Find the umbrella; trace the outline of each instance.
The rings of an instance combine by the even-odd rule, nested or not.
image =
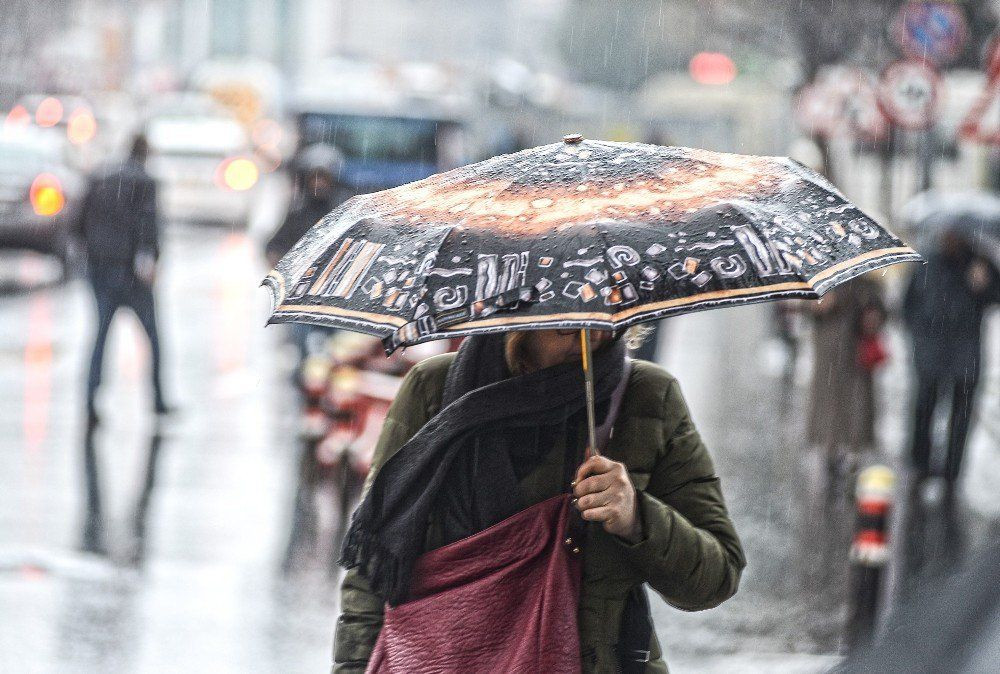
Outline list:
[[[946,231],[953,231],[964,234],[973,242],[989,245],[1000,239],[1000,196],[993,193],[975,190],[944,192],[931,190],[919,193],[906,203],[901,212],[902,221],[916,232],[921,239],[931,245],[936,236]]]
[[[921,259],[914,251],[859,210],[822,176],[787,158],[737,155],[686,148],[587,140],[575,134],[564,141],[493,158],[389,190],[355,197],[328,214],[295,245],[263,282],[272,290],[274,310],[269,322],[301,321],[362,331],[382,337],[387,350],[435,339],[518,329],[576,328],[587,346],[589,329],[615,330],[645,321],[707,308],[785,298],[818,298],[832,286],[868,271],[894,263]],[[588,348],[582,349],[589,386]]]

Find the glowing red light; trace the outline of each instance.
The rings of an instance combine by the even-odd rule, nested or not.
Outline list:
[[[17,128],[18,127],[25,127],[31,125],[31,116],[24,106],[18,105],[10,110],[5,122],[5,126]]]
[[[35,120],[39,127],[53,127],[61,121],[63,114],[63,107],[61,102],[57,98],[49,97],[41,101],[35,111]]]
[[[717,52],[700,52],[692,57],[689,63],[689,73],[693,80],[701,84],[712,85],[723,85],[731,83],[737,77],[737,67],[731,58],[725,54]]]

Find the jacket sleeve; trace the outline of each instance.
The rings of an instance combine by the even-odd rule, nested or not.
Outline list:
[[[905,291],[901,309],[903,322],[911,333],[914,332],[917,325],[917,313],[919,309],[921,289],[926,285],[926,264],[921,264],[914,269],[910,277]]]
[[[139,228],[137,245],[136,250],[137,254],[149,254],[156,260],[159,255],[159,222],[157,202],[157,186],[155,180],[148,178],[143,181],[140,198],[138,205],[140,212],[138,216]]]
[[[79,207],[72,222],[71,234],[77,240],[79,244],[85,246],[87,239],[87,220],[89,217],[93,202],[95,185],[93,178],[88,178],[85,185],[84,194]]]
[[[290,210],[286,215],[281,224],[268,240],[265,246],[265,254],[269,256],[279,258],[285,255],[298,238],[293,238],[292,232],[296,229],[295,225],[296,215],[294,210]]]
[[[669,408],[664,429],[665,447],[651,474],[647,488],[637,490],[643,537],[638,543],[630,544],[619,538],[629,562],[643,579],[672,605],[683,610],[700,610],[715,607],[736,593],[745,560],[743,550],[727,511],[711,458],[696,429],[676,381],[671,381],[664,403]]]
[[[333,673],[364,672],[382,626],[384,601],[372,591],[370,584],[358,567],[347,571],[341,587],[341,614],[337,620],[334,642]],[[374,452],[372,466],[363,489],[363,494],[367,494],[376,473],[387,460],[414,435],[426,421],[426,407],[421,384],[421,369],[418,364],[407,374],[389,410]]]

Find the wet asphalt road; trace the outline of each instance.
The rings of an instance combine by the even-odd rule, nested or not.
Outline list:
[[[0,262],[4,278],[15,280],[0,296],[0,630],[0,672],[319,672],[327,669],[337,604],[335,588],[316,563],[286,580],[280,573],[295,487],[295,406],[287,375],[291,359],[277,328],[262,329],[268,306],[267,293],[256,287],[264,272],[256,234],[177,225],[168,230],[158,294],[167,389],[180,412],[158,426],[150,414],[147,349],[136,321],[122,316],[113,328],[100,407],[104,423],[90,439],[83,430],[83,381],[93,327],[92,300],[85,282],[44,285],[48,265],[37,257],[5,256]],[[718,610],[686,615],[654,599],[654,616],[673,671],[822,671],[835,661],[845,609],[851,510],[845,498],[824,499],[819,461],[803,447],[802,377],[795,392],[780,389],[780,354],[770,334],[768,307],[752,307],[703,313],[667,321],[661,359],[680,379],[697,423],[712,452],[750,562],[739,595]],[[958,520],[969,547],[988,534],[1000,508],[1000,466],[994,457],[996,414],[990,414],[973,439]],[[905,438],[906,387],[904,347],[896,335],[893,362],[882,376],[886,402],[880,430],[888,461],[895,462]],[[87,520],[87,451],[95,458],[100,515]],[[920,539],[909,547],[917,558],[948,544]],[[997,410],[995,365],[991,367],[984,407]],[[89,542],[108,551],[104,555],[80,551],[89,530]]]

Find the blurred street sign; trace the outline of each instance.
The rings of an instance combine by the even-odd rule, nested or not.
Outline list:
[[[968,36],[967,24],[963,10],[958,3],[943,1],[910,1],[901,7],[892,26],[892,33],[904,55],[911,59],[925,60],[939,66],[949,65],[960,55],[965,46]]]
[[[923,61],[903,60],[894,63],[887,67],[879,79],[878,92],[878,102],[887,118],[899,127],[909,130],[921,130],[929,128],[933,123],[936,114],[941,80],[935,69]]]
[[[985,66],[987,78],[984,88],[958,128],[958,134],[962,139],[985,144],[1000,145],[1000,36],[994,36],[990,45]]]
[[[800,90],[795,109],[795,118],[798,125],[810,135],[828,138],[847,136],[871,142],[880,141],[888,132],[888,124],[879,106],[873,76],[857,67],[835,66],[820,70],[814,82]]]

